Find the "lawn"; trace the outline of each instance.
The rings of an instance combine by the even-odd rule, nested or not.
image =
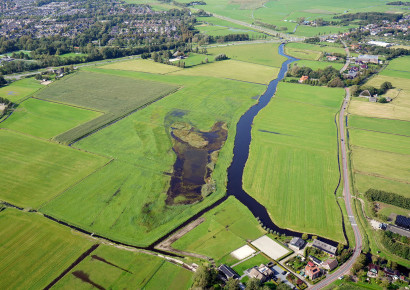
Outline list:
[[[146,60],[138,59],[136,60],[129,60],[121,62],[117,62],[110,64],[101,66],[101,68],[106,69],[114,69],[123,70],[136,71],[150,73],[161,74],[165,74],[177,71],[182,69],[175,66],[169,65],[155,62],[151,60]]]
[[[281,64],[287,59],[278,54],[278,44],[265,43],[261,44],[249,44],[231,45],[227,46],[219,47],[208,48],[208,53],[213,55],[217,55],[223,53],[227,55],[231,59],[254,63],[269,66],[277,67],[281,67]]]
[[[1,258],[0,269],[0,288],[5,289],[42,289],[57,277],[83,253],[92,246],[92,242],[72,233],[69,229],[47,219],[36,213],[24,213],[12,208],[8,208],[0,214],[0,254]]]
[[[86,176],[105,164],[109,160],[101,157],[58,145],[49,143],[41,140],[4,130],[0,130],[0,138],[2,142],[0,149],[0,178],[2,181],[2,189],[0,195],[0,199],[19,206],[24,207],[38,208],[41,204],[57,195]]]
[[[311,68],[313,70],[321,69],[325,69],[327,67],[331,66],[338,70],[339,70],[343,67],[344,63],[336,62],[319,61],[305,60],[300,60],[294,63],[300,67],[304,67],[303,66]]]
[[[256,266],[258,267],[262,264],[266,264],[270,262],[271,261],[262,254],[259,254],[245,261],[234,267],[233,268],[239,275],[243,275],[243,272],[246,270]]]
[[[95,111],[87,110],[55,103],[29,98],[20,104],[18,107],[9,118],[0,124],[0,127],[9,129],[32,135],[38,137],[48,139],[53,137],[81,124],[96,118],[102,114]]]
[[[263,84],[268,84],[272,80],[276,78],[280,69],[267,66],[249,63],[240,61],[232,60],[225,60],[194,67],[173,73],[173,75],[192,75],[205,76],[238,80],[247,82],[251,82]]]
[[[85,259],[71,271],[58,283],[52,288],[75,289],[88,289],[93,288],[91,283],[107,289],[122,289],[129,288],[142,289],[162,289],[166,286],[167,289],[189,289],[192,284],[193,273],[181,267],[155,256],[137,252],[133,252],[103,245],[101,245],[93,254]],[[82,281],[78,276],[79,272],[88,276],[89,282]]]
[[[321,235],[342,242],[343,236],[340,211],[336,202],[334,192],[338,183],[338,175],[336,127],[334,121],[335,115],[339,108],[344,94],[343,90],[284,83],[279,83],[277,95],[258,115],[254,121],[250,151],[250,155],[245,168],[243,184],[246,191],[266,207],[276,224],[281,227],[303,232]],[[305,205],[315,204],[315,211]]]
[[[24,78],[26,79],[19,80],[1,88],[0,89],[0,97],[6,98],[13,102],[18,102],[27,97],[35,93],[39,89],[44,87],[45,86],[41,85],[39,81],[38,81],[33,78]]]
[[[410,136],[410,122],[406,121],[394,120],[375,118],[364,117],[355,115],[350,115],[348,121],[349,128],[355,128],[374,131],[382,132],[401,135]]]
[[[139,80],[113,75],[101,74],[93,72],[80,72],[54,83],[46,89],[39,92],[36,96],[41,99],[50,100],[67,104],[104,112],[105,114],[91,121],[79,126],[56,137],[56,140],[63,143],[71,142],[100,127],[111,121],[116,119],[140,107],[156,100],[175,91],[178,87],[167,84],[144,80]]]
[[[232,263],[237,260],[230,256],[231,252],[246,244],[248,240],[253,240],[263,235],[264,232],[248,209],[232,196],[223,203],[214,209],[208,212],[204,215],[205,221],[187,234],[172,244],[172,247],[186,251],[197,253],[211,257],[219,264],[219,261],[228,261]]]

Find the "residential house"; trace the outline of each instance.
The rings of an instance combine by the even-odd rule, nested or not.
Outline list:
[[[309,78],[309,76],[302,76],[299,80],[299,81],[297,82],[302,83],[308,80]]]
[[[378,265],[370,264],[369,263],[368,268],[367,276],[371,278],[376,278],[378,276],[378,272],[380,269],[380,267]]]
[[[387,276],[388,276],[395,280],[399,279],[400,275],[400,272],[397,270],[393,270],[388,268],[384,268],[384,270],[383,270],[386,275]]]
[[[323,262],[319,259],[311,255],[309,255],[308,259],[309,257],[309,261],[310,260],[315,264],[319,266],[321,266]]]
[[[328,56],[326,57],[328,61],[336,61],[337,59],[337,57],[335,56]]]
[[[338,261],[335,259],[328,259],[327,261],[323,262],[322,267],[327,270],[330,271],[331,271],[337,267],[338,265]]]
[[[309,261],[305,268],[305,274],[312,280],[316,279],[317,278],[321,275],[321,270],[317,267],[319,266],[315,265],[312,261]]]
[[[378,64],[379,60],[378,62],[378,56],[376,55],[360,55],[357,57],[357,61],[359,62],[366,63],[371,63]]]
[[[270,268],[263,264],[262,264],[258,267],[253,267],[250,271],[248,275],[251,278],[255,278],[259,280],[263,283],[267,281],[273,277],[274,273]]]
[[[295,251],[301,250],[305,246],[306,242],[302,239],[298,237],[294,237],[290,242],[289,244],[289,248],[293,249]]]
[[[331,256],[335,256],[337,251],[337,248],[328,244],[317,239],[316,238],[313,242],[312,246],[317,248],[331,255]]]
[[[239,278],[239,276],[233,269],[226,265],[222,264],[218,269],[226,278],[227,279],[231,278],[235,279]]]

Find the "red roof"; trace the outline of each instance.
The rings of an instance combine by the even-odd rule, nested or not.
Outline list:
[[[316,265],[311,261],[309,261],[307,265],[310,267],[312,267]]]

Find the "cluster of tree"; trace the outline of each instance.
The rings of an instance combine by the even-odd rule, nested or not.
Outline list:
[[[215,58],[214,60],[217,61],[227,60],[229,58],[225,55],[227,54],[218,54]]]
[[[380,55],[384,55],[388,61],[389,60],[402,56],[409,55],[410,55],[410,50],[401,48],[387,48],[379,46],[362,45],[360,51],[361,53],[365,54]]]
[[[401,242],[401,236],[400,236],[389,231],[386,231],[382,233],[381,243],[389,250],[389,251],[396,255],[408,260],[410,260],[410,248],[408,239],[405,241],[406,243]]]
[[[311,68],[303,66],[304,67],[300,67],[296,64],[287,72],[287,76],[292,77],[297,77],[299,78],[303,76],[309,76],[309,79],[304,82],[304,83],[316,86],[317,85],[326,85],[330,87],[344,87],[345,84],[341,78],[339,71],[331,66],[324,69],[312,70]],[[297,80],[294,80],[290,82],[297,82]]]
[[[7,82],[2,74],[0,72],[0,87],[1,87],[7,84]]]
[[[390,192],[386,192],[381,190],[371,189],[370,189],[366,191],[365,196],[369,201],[377,201],[393,205],[410,210],[410,199],[398,194]]]
[[[320,42],[320,38],[318,37],[310,37],[312,38],[307,38],[303,41],[306,43],[318,43]]]
[[[351,271],[353,275],[356,275],[358,271],[365,268],[365,267],[368,263],[367,257],[362,252],[359,257],[357,259],[354,265],[352,266]]]
[[[275,25],[259,21],[255,21],[254,24],[270,29],[275,30],[282,31],[286,31],[287,29],[287,27],[283,26],[279,27]]]
[[[410,6],[410,2],[396,1],[392,1],[394,2],[390,2],[386,3],[386,5],[390,5],[403,6]]]
[[[0,104],[4,104],[7,105],[11,104],[11,100],[10,102],[8,99],[1,97],[0,98]]]
[[[382,12],[361,12],[357,13],[351,13],[339,15],[332,17],[335,19],[340,19],[340,24],[351,24],[351,22],[358,20],[357,24],[361,25],[365,25],[379,21],[386,20],[393,22],[397,22],[399,20],[403,18],[403,14],[384,13]]]

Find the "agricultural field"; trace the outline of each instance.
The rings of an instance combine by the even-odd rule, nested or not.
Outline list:
[[[318,45],[303,43],[288,43],[285,47],[285,53],[299,59],[306,60],[319,60],[323,53],[339,53],[343,55],[346,55],[344,48],[331,45]]]
[[[0,130],[0,137],[2,141],[2,145],[0,148],[0,178],[2,181],[2,189],[0,193],[0,199],[21,207],[37,208],[42,204],[60,193],[70,186],[74,184],[108,162],[108,159],[44,141],[41,140],[5,130]]]
[[[45,139],[49,139],[70,129],[100,116],[102,114],[98,112],[60,104],[31,98],[29,98],[20,104],[10,117],[0,124],[0,128],[5,128]],[[52,127],[48,125],[53,124]]]
[[[183,75],[204,76],[222,78],[238,80],[247,82],[251,82],[263,84],[268,84],[272,80],[276,78],[280,69],[267,66],[249,63],[240,61],[232,60],[226,60],[207,64],[184,70],[173,73],[173,75]]]
[[[215,37],[218,36],[225,36],[231,34],[248,34],[250,39],[266,39],[267,37],[265,34],[251,30],[250,30],[245,27],[240,28],[236,28],[221,26],[213,25],[202,24],[194,26],[196,30],[197,29],[200,33]]]
[[[236,60],[269,66],[280,67],[282,63],[287,59],[281,56],[277,53],[278,49],[278,44],[272,43],[264,43],[262,44],[249,44],[233,45],[221,47],[214,47],[208,48],[208,53],[213,55],[217,55],[222,53],[226,54],[230,58]]]
[[[16,103],[29,96],[35,93],[39,89],[44,87],[44,86],[40,84],[41,83],[33,78],[24,78],[26,79],[19,80],[1,88],[0,89],[0,97],[9,99],[12,102]]]
[[[344,63],[336,62],[319,61],[305,60],[300,60],[294,63],[296,64],[300,67],[304,67],[303,66],[311,68],[312,70],[323,69],[330,66],[334,67],[334,68],[339,70],[343,67]]]
[[[167,84],[157,82],[137,80],[113,75],[101,74],[93,72],[79,72],[74,75],[64,78],[41,91],[35,96],[40,99],[49,100],[62,103],[98,111],[105,114],[91,121],[77,127],[55,138],[58,142],[67,143],[75,140],[115,119],[119,118],[136,109],[175,91],[178,87]]]
[[[212,258],[216,261],[232,264],[238,261],[229,253],[246,244],[247,240],[253,240],[260,237],[265,232],[258,224],[256,220],[247,208],[232,196],[223,203],[214,209],[208,212],[204,215],[205,221],[171,245],[175,248],[204,255]]]
[[[299,25],[296,30],[295,35],[310,37],[321,35],[333,34],[337,34],[349,31],[349,29],[356,27],[356,26],[351,25],[347,26],[328,26],[316,27],[303,25]]]
[[[59,282],[52,288],[59,289],[88,289],[96,287],[96,285],[105,289],[118,289],[129,288],[131,284],[135,289],[163,289],[165,284],[167,289],[187,289],[191,286],[193,273],[156,256],[143,253],[128,251],[102,245],[79,264]]]
[[[74,235],[71,230],[51,221],[36,213],[26,213],[10,208],[6,208],[0,215],[0,255],[2,259],[0,266],[0,288],[42,289],[57,277],[83,253],[91,247],[93,243],[78,235]]]
[[[182,69],[175,66],[173,66],[155,62],[151,60],[146,60],[139,59],[135,60],[131,60],[120,62],[110,64],[99,67],[103,69],[124,70],[135,71],[142,72],[158,74],[165,74],[177,71]]]
[[[358,192],[362,193],[366,192],[370,188],[376,188],[388,192],[392,192],[399,193],[408,197],[410,197],[410,184],[406,182],[402,182],[394,180],[387,179],[382,176],[378,177],[359,173],[356,173],[354,177],[355,185]]]
[[[245,167],[243,184],[245,191],[265,206],[278,226],[298,231],[316,234],[330,238],[337,241],[344,242],[343,233],[341,229],[342,216],[336,202],[334,193],[338,182],[337,144],[336,127],[334,121],[335,115],[339,108],[344,94],[344,90],[285,83],[279,83],[278,90],[275,97],[258,115],[255,119],[252,131],[252,139],[249,158]],[[309,204],[315,204],[315,211],[305,207]]]
[[[384,119],[365,117],[355,115],[351,115],[348,119],[349,128],[360,129],[387,133],[408,136],[410,136],[410,123],[407,121],[396,120]]]

